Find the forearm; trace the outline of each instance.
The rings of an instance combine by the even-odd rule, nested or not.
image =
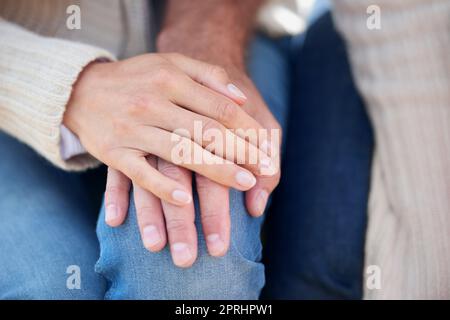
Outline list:
[[[157,47],[159,51],[165,52],[172,51],[180,52],[194,58],[221,65],[228,64],[243,67],[246,44],[253,30],[254,22],[257,11],[263,0],[248,0],[244,1],[232,0],[168,0],[166,14],[162,30],[158,37]]]

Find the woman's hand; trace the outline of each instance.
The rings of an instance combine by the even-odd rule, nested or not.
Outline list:
[[[160,251],[169,242],[174,264],[180,267],[188,267],[193,264],[197,256],[197,231],[195,225],[195,212],[193,203],[182,207],[172,205],[164,201],[160,201],[152,194],[135,185],[133,185],[133,192],[138,224],[144,246],[152,252]],[[200,215],[204,236],[209,254],[213,256],[222,256],[227,252],[230,241],[229,191],[227,187],[219,184],[199,174],[195,174],[196,184],[200,207]],[[245,102],[236,101],[245,110],[259,120],[269,132],[273,131],[277,140],[270,143],[270,154],[275,163],[279,162],[281,134],[281,128],[262,99],[259,93],[244,72],[230,68],[233,79],[245,93],[248,98]],[[105,195],[106,223],[113,227],[120,226],[124,221],[128,212],[130,180],[116,170],[109,168]],[[246,204],[250,214],[256,217],[263,213],[269,196],[279,182],[280,174],[279,169],[274,176],[258,176],[256,185],[246,193]],[[174,164],[153,157],[151,162],[161,173],[181,183],[187,189],[192,190],[192,172]],[[114,208],[114,215],[109,214],[108,208]]]
[[[234,128],[260,130],[261,126],[232,100],[227,95],[237,101],[245,102],[245,97],[235,86],[231,85],[227,74],[223,69],[176,54],[147,54],[119,62],[93,63],[85,68],[76,83],[64,117],[64,124],[79,137],[84,147],[94,156],[109,166],[122,172],[137,185],[171,204],[182,205],[190,203],[192,199],[191,193],[185,186],[161,173],[149,164],[147,156],[154,155],[169,162],[173,162],[173,149],[181,144],[191,151],[187,158],[191,161],[184,161],[178,164],[220,184],[242,190],[247,190],[255,186],[256,180],[253,174],[259,175],[263,172],[273,174],[277,172],[269,157],[253,144],[236,134],[225,132],[227,128]],[[200,123],[203,130],[214,129],[222,133],[222,137],[232,136],[237,150],[231,154],[219,148],[215,149],[208,145],[209,141],[194,141],[194,122]],[[244,161],[257,154],[257,161],[253,165]],[[205,159],[209,159],[208,163],[194,161],[199,154]],[[259,141],[255,144],[265,145],[265,141]],[[180,129],[184,129],[182,133],[172,133]],[[232,162],[241,162],[241,167]],[[208,88],[213,87],[215,91]]]

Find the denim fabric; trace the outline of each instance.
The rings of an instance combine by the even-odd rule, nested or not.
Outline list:
[[[334,29],[329,12],[313,24],[308,31],[300,49],[297,46],[293,55],[295,62],[292,89],[293,98],[287,132],[287,151],[284,159],[282,179],[273,199],[266,225],[265,259],[267,282],[263,297],[274,299],[360,299],[362,295],[362,279],[364,260],[364,242],[367,219],[366,215],[373,144],[371,128],[361,99],[354,86],[344,43]]]
[[[245,208],[244,193],[233,190],[230,193],[231,229],[231,245],[227,254],[222,258],[211,257],[207,252],[199,217],[198,200],[195,196],[197,230],[199,234],[199,252],[198,259],[191,268],[182,269],[173,265],[168,247],[159,253],[151,253],[144,248],[138,232],[135,207],[132,200],[130,204],[129,216],[125,225],[114,229],[107,226],[104,221],[104,208],[102,208],[97,228],[101,251],[101,255],[95,270],[108,279],[109,287],[106,295],[106,299],[257,299],[264,284],[264,267],[261,261],[261,247],[260,234],[263,218],[251,218]],[[282,125],[285,121],[288,101],[288,64],[284,54],[272,41],[260,36],[252,45],[248,67],[252,78],[277,119]]]
[[[99,178],[92,174],[88,180],[85,175],[63,172],[53,167],[26,146],[5,134],[0,133],[0,270],[0,299],[154,299],[257,299],[264,282],[264,268],[261,262],[261,251],[260,232],[263,219],[252,219],[245,210],[243,193],[235,191],[230,192],[230,204],[232,225],[230,250],[224,258],[213,258],[207,254],[200,224],[198,230],[200,235],[198,260],[191,269],[181,269],[174,266],[166,249],[160,253],[151,253],[142,246],[136,221],[135,204],[130,203],[129,215],[125,225],[115,229],[105,226],[103,208],[98,221],[98,241],[95,235],[95,221],[98,215],[98,208],[93,204],[103,190],[97,191],[99,183],[104,189],[104,177],[102,169]],[[273,41],[260,37],[253,44],[249,61],[249,69],[253,79],[279,121],[284,123],[288,99],[288,66],[284,54]],[[81,289],[69,290],[66,286],[67,268],[72,265],[80,266],[81,275]],[[99,259],[94,273],[94,266],[100,254]]]
[[[106,283],[103,278],[94,272],[94,265],[98,255],[98,244],[95,233],[96,208],[93,206],[81,175],[65,173],[53,167],[29,148],[4,133],[0,133],[0,299],[101,299],[104,294]],[[81,271],[81,289],[68,290],[66,281],[70,274],[65,273],[70,265],[77,265]]]

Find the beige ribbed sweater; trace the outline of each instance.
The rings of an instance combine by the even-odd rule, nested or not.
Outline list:
[[[336,0],[334,16],[337,25],[349,44],[353,69],[357,84],[364,97],[375,129],[377,150],[375,155],[369,209],[369,220],[366,247],[366,266],[375,265],[381,267],[381,290],[365,289],[365,298],[450,298],[450,22],[450,0],[376,0],[381,9],[381,30],[367,30],[366,25],[366,8],[373,2],[368,0]],[[58,167],[74,170],[83,169],[96,162],[87,155],[66,162],[61,159],[59,147],[61,119],[74,82],[81,69],[91,61],[100,58],[126,57],[148,51],[151,46],[148,27],[146,0],[82,0],[76,1],[54,0],[1,0],[0,5],[0,73],[0,128],[24,142]],[[82,30],[67,30],[65,22],[67,5],[79,3],[82,10]]]
[[[0,128],[29,145],[55,165],[67,170],[78,170],[97,165],[97,161],[88,155],[77,156],[67,161],[62,160],[60,149],[60,127],[66,104],[70,96],[72,85],[85,65],[97,59],[104,58],[112,59],[128,57],[147,52],[151,49],[152,45],[150,32],[149,11],[146,0],[0,0]],[[65,9],[74,4],[81,8],[81,29],[69,30],[66,25],[68,15]]]
[[[450,298],[450,0],[374,0],[381,9],[381,30],[371,31],[366,28],[366,16],[364,12],[371,1],[337,0],[335,4],[335,21],[349,42],[353,70],[359,88],[364,96],[375,131],[376,145],[369,209],[369,223],[366,246],[366,265],[378,265],[381,269],[381,290],[365,290],[366,298]]]

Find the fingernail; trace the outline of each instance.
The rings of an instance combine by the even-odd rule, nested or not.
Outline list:
[[[186,243],[179,242],[171,245],[172,258],[176,266],[184,266],[190,262],[192,258],[192,255],[188,246]]]
[[[146,226],[143,230],[143,238],[144,246],[147,248],[151,248],[160,243],[162,239],[156,226],[152,225],[148,225],[150,226]]]
[[[261,159],[260,160],[260,164],[259,166],[260,170],[260,174],[263,175],[267,176],[271,176],[276,174],[277,170],[273,162],[270,158],[263,158]]]
[[[190,203],[192,200],[192,198],[190,194],[182,190],[174,190],[172,193],[172,198],[176,201],[186,204]]]
[[[227,87],[228,90],[231,94],[240,99],[247,99],[247,98],[243,92],[237,87],[233,84],[228,84]]]
[[[268,197],[269,195],[267,194],[269,193],[264,190],[260,190],[256,198],[256,203],[257,211],[258,215],[262,215],[264,212],[265,208],[267,204]]]
[[[252,175],[249,173],[245,171],[239,171],[236,175],[236,182],[243,187],[248,188],[250,188],[254,186],[256,182],[256,178]]]
[[[107,222],[112,221],[116,219],[117,219],[118,215],[118,210],[116,205],[114,204],[110,204],[106,206],[105,213],[105,221]]]
[[[226,250],[225,244],[221,239],[219,235],[219,234],[214,233],[207,236],[206,240],[207,240],[208,249],[211,255],[217,256],[222,255],[224,254],[225,248]]]

